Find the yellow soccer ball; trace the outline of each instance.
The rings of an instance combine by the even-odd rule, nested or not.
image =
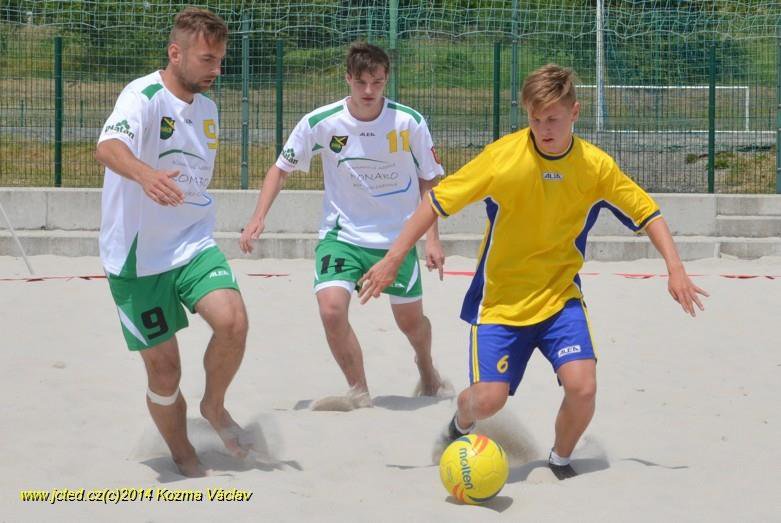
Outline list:
[[[501,446],[484,435],[470,434],[458,438],[447,447],[442,455],[439,468],[441,480],[446,490],[457,500],[469,504],[479,504],[489,500],[498,494],[503,487],[508,477],[509,471],[509,465],[507,457]]]

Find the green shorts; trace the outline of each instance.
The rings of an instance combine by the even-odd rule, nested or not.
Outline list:
[[[346,288],[350,293],[356,286],[357,282],[371,267],[385,256],[387,250],[361,247],[327,237],[318,243],[315,253],[315,274],[314,287],[316,291],[329,286],[340,286]],[[399,269],[396,280],[382,292],[395,297],[409,299],[419,299],[422,295],[422,286],[416,249],[413,247],[405,257]],[[339,285],[344,281],[348,285]]]
[[[113,298],[117,307],[125,340],[130,350],[143,350],[155,346],[172,338],[178,330],[185,328],[189,323],[183,304],[193,313],[199,300],[212,291],[219,289],[239,289],[233,272],[219,248],[215,246],[201,252],[185,265],[163,273],[136,278],[130,278],[108,275],[108,281]]]

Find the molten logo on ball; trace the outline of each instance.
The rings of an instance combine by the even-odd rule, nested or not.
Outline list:
[[[466,504],[477,504],[485,502],[497,495],[506,482],[509,472],[509,465],[506,455],[501,447],[497,443],[483,435],[470,434],[459,438],[449,445],[442,455],[440,462],[440,478],[447,491],[456,499]]]

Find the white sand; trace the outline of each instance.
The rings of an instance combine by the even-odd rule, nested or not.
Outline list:
[[[265,462],[240,463],[228,458],[196,410],[203,385],[202,355],[209,333],[198,317],[179,337],[183,363],[182,391],[188,402],[191,439],[216,476],[195,480],[178,477],[144,404],[145,376],[140,358],[126,350],[105,280],[0,281],[0,345],[4,361],[0,367],[0,521],[104,520],[121,521],[451,521],[771,521],[781,515],[781,419],[778,399],[781,394],[781,278],[727,279],[723,273],[781,276],[781,258],[752,261],[712,259],[687,264],[699,284],[712,294],[705,312],[692,320],[668,297],[665,278],[627,279],[613,273],[663,273],[661,260],[587,264],[583,281],[600,358],[597,414],[574,456],[581,477],[558,483],[543,465],[561,392],[545,359],[534,355],[524,381],[501,415],[483,427],[514,454],[509,481],[500,496],[484,507],[460,506],[447,496],[429,459],[432,442],[455,408],[451,402],[411,398],[417,378],[411,349],[395,327],[386,299],[352,308],[353,325],[361,341],[375,407],[346,413],[311,412],[304,407],[310,400],[345,391],[346,385],[326,345],[311,289],[312,260],[233,261],[251,317],[247,354],[227,398],[230,411],[266,451]],[[459,391],[467,384],[467,326],[457,318],[469,277],[449,276],[441,283],[426,273],[424,304],[434,327],[434,360]],[[115,506],[84,502],[20,503],[20,489],[94,489],[129,487],[207,492],[207,488],[236,488],[254,493],[249,502],[125,502]],[[36,272],[47,275],[102,274],[97,258],[31,257]],[[0,257],[0,277],[24,277],[27,269],[19,258]],[[474,261],[451,257],[449,270],[471,270]],[[287,277],[248,277],[253,272],[289,273]]]

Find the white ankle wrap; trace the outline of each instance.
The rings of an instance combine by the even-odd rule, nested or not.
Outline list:
[[[170,406],[174,404],[178,398],[180,391],[179,387],[171,396],[163,396],[158,394],[147,388],[147,395],[150,401],[155,404],[163,406]]]

